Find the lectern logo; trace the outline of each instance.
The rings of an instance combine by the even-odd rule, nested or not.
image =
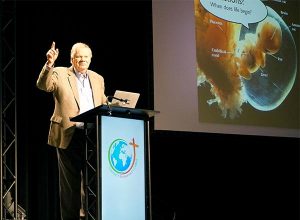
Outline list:
[[[129,144],[124,140],[122,139],[115,139],[110,145],[108,152],[108,160],[110,164],[110,166],[114,172],[116,174],[122,176],[126,176],[132,173],[134,167],[136,162],[136,149],[139,145],[135,143],[135,139],[133,137]]]

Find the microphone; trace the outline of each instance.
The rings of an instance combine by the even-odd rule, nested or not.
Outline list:
[[[119,98],[112,96],[107,96],[107,101],[110,103],[113,101],[111,100],[115,100],[114,99],[124,103],[125,104],[126,104],[131,100]]]

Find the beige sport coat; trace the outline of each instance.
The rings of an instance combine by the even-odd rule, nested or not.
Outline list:
[[[76,76],[73,70],[72,66],[68,68],[66,67],[55,67],[48,70],[47,69],[45,64],[41,71],[37,80],[36,84],[38,88],[47,92],[52,92],[55,104],[54,112],[50,120],[50,127],[48,137],[48,144],[56,147],[66,149],[70,142],[75,130],[75,122],[71,122],[69,119],[78,115],[80,111],[79,104],[79,96],[77,86]],[[94,106],[96,107],[106,102],[105,90],[104,81],[103,77],[95,72],[88,70],[88,75],[90,82],[93,94]]]

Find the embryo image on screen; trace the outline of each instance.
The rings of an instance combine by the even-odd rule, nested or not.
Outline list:
[[[300,4],[296,1],[271,1],[249,0],[232,1],[218,0],[194,0],[195,16],[197,76],[199,122],[269,126],[299,129],[299,72],[298,62],[300,21],[298,13]]]

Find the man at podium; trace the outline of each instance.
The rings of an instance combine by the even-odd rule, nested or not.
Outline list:
[[[59,50],[55,47],[55,42],[53,42],[50,49],[46,53],[47,60],[38,77],[36,84],[39,89],[52,93],[54,98],[55,106],[54,111],[50,119],[50,127],[48,137],[48,144],[52,146],[56,147],[58,160],[59,176],[60,206],[62,220],[76,220],[80,219],[80,213],[82,206],[81,195],[82,173],[84,165],[84,149],[85,140],[83,124],[78,122],[71,122],[70,118],[74,117],[99,105],[105,104],[107,100],[105,92],[104,80],[102,76],[93,71],[88,69],[91,62],[92,54],[91,48],[86,43],[75,43],[71,49],[71,67],[54,67],[54,64],[59,54]]]

